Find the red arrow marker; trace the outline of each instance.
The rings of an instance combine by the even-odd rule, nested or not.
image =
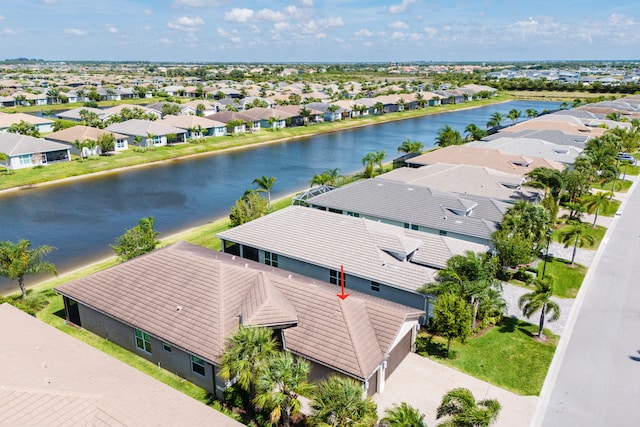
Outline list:
[[[350,294],[345,294],[345,290],[344,285],[345,282],[344,277],[344,268],[342,264],[340,268],[341,280],[341,294],[337,294],[337,295],[340,299],[345,300],[349,295]]]

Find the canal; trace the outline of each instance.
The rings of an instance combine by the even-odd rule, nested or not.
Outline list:
[[[408,138],[422,142],[427,147],[432,147],[439,128],[447,124],[463,133],[465,127],[472,122],[483,129],[491,114],[498,111],[504,114],[514,108],[523,111],[531,107],[539,111],[558,108],[559,103],[530,101],[511,101],[506,103],[393,122],[305,138],[284,143],[276,143],[202,157],[178,160],[157,165],[59,184],[8,193],[0,196],[0,241],[29,239],[34,246],[45,244],[58,248],[46,258],[56,264],[61,273],[111,255],[110,244],[127,229],[135,226],[141,217],[155,216],[155,228],[164,236],[228,215],[230,208],[246,189],[254,188],[253,179],[263,175],[276,177],[272,199],[306,189],[312,176],[330,168],[339,168],[341,174],[349,174],[362,169],[362,159],[369,151],[386,150],[388,162],[397,156],[397,147]],[[17,287],[16,283],[0,279],[0,294]],[[27,285],[35,280],[27,277]]]

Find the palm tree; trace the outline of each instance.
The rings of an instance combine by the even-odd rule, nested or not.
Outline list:
[[[470,124],[466,126],[464,131],[466,135],[466,139],[470,141],[474,140],[478,141],[487,136],[487,132],[479,127],[473,123]]]
[[[310,370],[310,364],[304,359],[295,357],[289,352],[278,352],[267,359],[265,367],[260,373],[256,381],[257,396],[253,400],[257,408],[270,410],[270,420],[272,425],[282,423],[285,427],[289,427],[291,417],[301,413],[301,403],[298,396],[310,396],[315,388],[306,380]]]
[[[439,424],[440,426],[463,427],[487,427],[497,420],[501,407],[500,403],[494,399],[481,400],[477,403],[471,391],[465,388],[456,388],[448,392],[443,396],[442,401],[437,410],[436,419],[444,417],[449,417],[446,422]]]
[[[270,177],[264,176],[256,178],[252,182],[258,186],[257,192],[265,192],[267,195],[267,204],[269,208],[271,205],[270,192],[274,185],[275,185],[276,177]]]
[[[397,150],[401,153],[414,153],[419,154],[423,151],[424,147],[423,143],[416,141],[411,141],[410,138],[407,138]]]
[[[376,154],[372,152],[369,152],[362,160],[363,166],[365,167],[364,172],[365,176],[368,178],[372,178],[374,175],[374,167],[376,160]]]
[[[518,119],[522,116],[522,112],[521,111],[516,109],[511,109],[513,110],[510,110],[507,116],[509,118],[512,120],[512,124],[513,124],[517,123]]]
[[[587,226],[583,223],[579,223],[574,225],[566,227],[559,231],[559,241],[566,246],[563,247],[567,248],[570,244],[574,246],[571,262],[573,266],[578,247],[591,246],[595,243],[595,238],[592,236],[586,233]]]
[[[311,404],[313,411],[311,417],[312,425],[356,427],[373,426],[377,420],[376,405],[369,397],[363,397],[363,390],[360,384],[348,377],[334,375],[319,383],[313,397]]]
[[[82,161],[84,160],[84,153],[83,149],[85,146],[85,145],[84,141],[80,141],[79,139],[76,139],[72,144],[75,148],[79,150],[81,162]]]
[[[396,404],[391,408],[386,409],[384,417],[380,421],[380,425],[383,427],[428,427],[424,421],[425,415],[421,413],[416,409],[404,402],[399,405]]]
[[[219,374],[223,379],[228,380],[236,379],[238,384],[243,390],[247,391],[252,399],[255,397],[255,382],[260,371],[265,365],[268,359],[277,349],[277,344],[271,329],[259,327],[241,327],[229,338],[225,351],[222,356]]]
[[[461,136],[459,132],[455,130],[448,125],[446,125],[437,130],[437,136],[435,144],[441,147],[444,147],[452,145],[460,145],[463,141]]]
[[[382,173],[383,171],[383,162],[385,157],[386,159],[386,152],[383,150],[379,150],[374,153],[374,163],[377,163],[379,167],[379,172]]]
[[[500,112],[496,112],[491,115],[489,120],[486,125],[487,128],[499,127],[504,117]]]
[[[528,118],[534,118],[538,116],[538,111],[532,108],[530,108],[525,111],[525,112]]]
[[[542,339],[545,319],[549,313],[551,316],[548,321],[555,321],[559,319],[560,315],[560,308],[558,304],[554,302],[551,298],[553,294],[553,282],[551,276],[545,276],[535,280],[535,290],[520,297],[518,301],[518,305],[525,317],[529,317],[540,310],[538,337]]]
[[[592,227],[595,228],[599,212],[608,208],[611,202],[612,192],[597,192],[594,194],[590,194],[585,197],[585,206],[588,213],[595,215]]]
[[[18,279],[18,284],[22,294],[22,299],[26,299],[27,295],[24,283],[24,276],[28,274],[49,273],[58,274],[54,264],[43,259],[43,257],[56,248],[44,245],[32,249],[30,240],[21,240],[16,243],[8,241],[0,242],[0,276],[12,280]]]

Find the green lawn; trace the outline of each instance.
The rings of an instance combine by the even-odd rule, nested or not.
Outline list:
[[[600,183],[596,183],[592,184],[593,188],[599,189],[607,191],[612,191],[626,193],[634,182],[627,180],[617,180],[613,182]]]
[[[418,352],[424,356],[429,356],[444,364],[483,380],[521,395],[539,395],[556,347],[557,338],[549,331],[545,331],[545,336],[550,338],[548,343],[542,343],[533,339],[533,335],[537,333],[537,326],[510,318],[505,318],[502,323],[476,338],[470,338],[464,345],[453,341],[451,347],[457,356],[452,359],[444,357],[446,350],[446,340],[439,337],[430,337],[425,333],[421,333],[418,339]]]
[[[582,249],[596,250],[604,237],[607,230],[605,227],[597,225],[596,228],[590,227],[585,230],[585,234],[591,235],[595,240],[593,245],[584,246]],[[560,231],[564,228],[571,225],[563,225],[563,226],[553,231],[552,236],[552,241],[560,243],[559,238]]]
[[[616,213],[620,207],[621,201],[615,199],[611,199],[608,207],[600,212],[599,211],[599,216],[604,216],[613,217]]]
[[[635,166],[627,164],[624,164],[620,166],[620,170],[621,174],[626,175],[636,176],[640,175],[640,166]]]
[[[575,298],[583,281],[588,269],[584,266],[578,264],[570,265],[569,261],[558,259],[551,259],[546,262],[545,275],[553,278],[554,287],[553,291],[553,295],[562,298]],[[541,261],[538,266],[538,276],[542,275],[543,264]]]

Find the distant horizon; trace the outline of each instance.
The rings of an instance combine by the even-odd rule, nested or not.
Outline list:
[[[33,0],[3,0],[0,6],[0,34],[5,58],[53,58],[46,61],[85,62],[251,63],[408,63],[419,61],[441,63],[474,62],[598,61],[603,57],[618,58],[614,61],[634,61],[640,50],[640,10],[634,0],[617,0],[614,4],[588,0],[522,2],[501,0],[443,2],[439,0],[370,0],[366,2],[338,0],[273,0],[269,3],[244,0]]]

